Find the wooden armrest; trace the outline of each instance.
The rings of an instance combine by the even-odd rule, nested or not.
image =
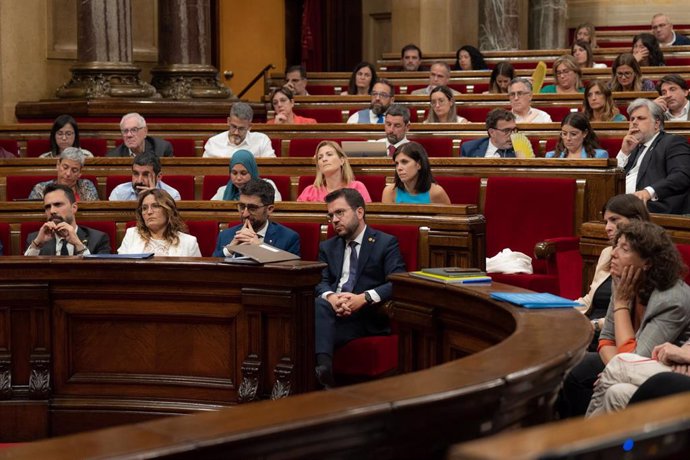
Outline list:
[[[553,238],[540,242],[535,245],[534,252],[536,258],[544,260],[553,258],[557,252],[569,251],[574,250],[579,250],[579,237],[560,237],[558,238]]]

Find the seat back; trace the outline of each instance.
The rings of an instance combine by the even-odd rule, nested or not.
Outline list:
[[[299,176],[298,183],[298,195],[302,193],[306,187],[313,184],[316,177],[312,176]]]
[[[311,118],[315,119],[319,123],[342,123],[343,121],[342,113],[340,109],[315,109],[300,108],[294,112],[303,117]]]
[[[319,245],[321,241],[321,224],[317,223],[293,222],[280,222],[285,226],[293,230],[299,234],[300,239],[301,260],[314,261],[318,260]]]
[[[194,139],[182,138],[166,138],[167,141],[171,143],[175,157],[195,157],[196,155],[195,143]]]
[[[221,186],[226,186],[230,178],[230,175],[205,175],[203,179],[202,192],[202,200],[210,200]]]
[[[690,267],[690,244],[677,243],[676,246],[686,266]],[[690,271],[689,269],[685,276],[684,281],[690,285]]]
[[[95,156],[105,156],[107,152],[107,142],[105,139],[95,138],[80,138],[80,144],[81,148],[85,149],[91,152]]]
[[[28,139],[27,142],[27,146],[26,157],[38,157],[51,149],[50,142],[48,139]]]
[[[448,157],[452,156],[453,146],[452,139],[448,137],[414,137],[412,140],[422,145],[426,151],[429,157]]]
[[[10,255],[10,231],[9,224],[7,223],[0,222],[0,243],[2,243],[2,247],[3,249],[1,255]]]
[[[286,175],[269,175],[261,177],[265,179],[269,179],[275,183],[276,187],[280,193],[283,201],[292,201],[291,192],[291,183],[290,176]]]
[[[282,153],[281,151],[282,149],[282,139],[276,137],[272,137],[271,140],[271,144],[273,148],[274,152],[277,157],[281,157]]]
[[[550,115],[553,122],[561,122],[571,111],[570,107],[556,106],[540,106],[539,109],[544,111]]]
[[[18,155],[19,149],[18,143],[16,140],[12,139],[0,139],[0,147],[14,154]]]
[[[28,198],[33,188],[37,183],[47,181],[55,178],[55,174],[48,176],[43,175],[37,176],[6,176],[6,197],[7,201],[12,201],[16,199],[24,199]]]
[[[438,176],[434,177],[439,186],[444,188],[450,199],[452,204],[473,204],[479,206],[480,202],[481,177]]]
[[[361,175],[356,177],[356,179],[364,184],[373,202],[381,202],[383,189],[385,188],[386,182],[386,175]]]
[[[288,155],[291,157],[314,157],[318,144],[324,140],[327,140],[324,138],[300,138],[298,139],[291,139],[289,143],[289,148]],[[367,139],[359,138],[334,138],[332,139],[328,139],[338,143],[339,144],[344,140],[356,140],[361,141]]]
[[[106,177],[106,195],[105,199],[109,198],[111,193],[114,188],[123,183],[131,183],[132,177],[131,175],[111,175]]]
[[[185,222],[188,228],[189,233],[197,238],[200,251],[203,257],[211,257],[215,248],[219,232],[218,221],[198,221],[190,220]]]
[[[505,248],[522,252],[533,258],[535,244],[546,239],[574,235],[576,186],[576,179],[544,178],[489,177],[487,183],[484,213],[486,220],[486,257],[492,257]],[[539,272],[539,261],[533,260],[535,273]]]
[[[190,175],[164,175],[163,180],[166,184],[176,189],[180,194],[182,200],[195,200],[194,183],[194,176]]]

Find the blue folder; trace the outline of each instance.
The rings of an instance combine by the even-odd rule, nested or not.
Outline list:
[[[490,295],[493,299],[504,301],[526,308],[534,309],[545,308],[570,308],[582,305],[574,301],[549,293],[522,293],[500,292],[491,292]]]

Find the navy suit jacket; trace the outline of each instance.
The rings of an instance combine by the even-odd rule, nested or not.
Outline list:
[[[672,45],[673,46],[690,45],[690,40],[687,36],[680,34],[676,31],[676,38]]]
[[[267,230],[263,241],[278,248],[300,256],[300,242],[299,235],[294,231],[278,223],[269,220]],[[226,257],[223,253],[223,248],[231,242],[238,231],[242,228],[242,223],[231,228],[225,230],[220,233],[218,238],[216,247],[213,253],[213,257]]]
[[[489,137],[484,137],[486,138],[477,139],[470,141],[461,143],[461,157],[485,157],[486,153],[489,143]],[[514,158],[516,154],[512,150],[507,152],[506,157]]]
[[[108,235],[98,230],[82,226],[78,226],[77,231],[77,235],[81,241],[85,244],[91,254],[110,254],[111,250],[110,241]],[[53,239],[44,244],[40,251],[39,255],[56,255],[56,239]],[[38,232],[32,232],[27,236],[26,247],[28,248],[32,241],[34,241],[38,234]]]
[[[387,276],[393,273],[405,272],[405,265],[398,244],[397,239],[393,236],[379,231],[367,226],[364,235],[358,258],[358,269],[355,283],[352,293],[359,294],[368,290],[374,289],[384,303],[392,297],[392,285],[387,280]],[[322,273],[322,280],[316,287],[316,295],[320,296],[325,292],[331,291],[335,292],[342,273],[343,260],[345,251],[345,240],[340,237],[334,237],[320,244],[319,261],[327,264]]]
[[[636,185],[636,190],[641,190],[648,186],[654,188],[658,201],[648,201],[647,206],[651,212],[660,213],[682,214],[690,212],[690,200],[689,196],[690,188],[690,145],[684,137],[661,131],[646,153],[639,168]]]

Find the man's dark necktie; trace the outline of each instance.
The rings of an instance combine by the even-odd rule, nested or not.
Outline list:
[[[499,156],[504,158],[509,156],[509,153],[512,152],[512,149],[499,149],[496,151]]]
[[[383,114],[379,114],[377,119],[377,123],[381,124],[384,123],[384,118]]]
[[[349,276],[347,280],[343,285],[340,292],[351,292],[354,287],[358,265],[358,257],[356,247],[358,243],[355,241],[351,241],[349,244],[351,251],[350,257]]]
[[[627,173],[626,174],[630,172],[630,171],[634,166],[637,161],[639,156],[643,150],[644,150],[645,146],[644,144],[639,144],[633,151],[628,158],[628,160],[623,170]]]
[[[389,157],[393,157],[394,152],[395,154],[396,148],[392,143],[388,148],[388,155]]]
[[[69,255],[69,252],[67,246],[67,242],[64,238],[62,241],[62,246],[60,251],[60,255],[63,256]]]

